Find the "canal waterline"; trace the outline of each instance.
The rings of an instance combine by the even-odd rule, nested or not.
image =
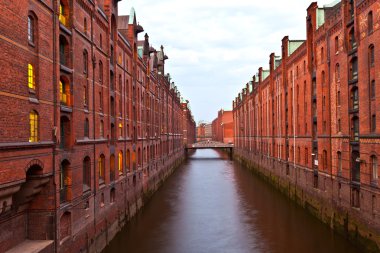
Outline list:
[[[349,253],[360,252],[349,241],[332,231],[300,207],[296,205],[268,184],[238,163],[228,159],[228,155],[212,150],[198,150],[172,175],[145,206],[141,212],[111,241],[103,253],[131,252],[136,253],[152,252],[169,253],[254,252],[320,252]]]

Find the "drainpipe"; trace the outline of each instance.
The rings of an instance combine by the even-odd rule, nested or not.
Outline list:
[[[95,75],[96,59],[94,53],[94,34],[93,29],[94,21],[93,23],[94,17],[92,14],[91,21],[91,51],[93,71],[92,86],[93,93],[92,97],[93,120],[93,140],[94,138],[93,145],[93,167],[94,185],[93,185],[94,203],[93,212],[94,216],[93,220],[94,222],[94,226],[95,236],[96,234],[96,197],[97,193],[96,188],[96,147],[95,138],[96,134],[95,127],[96,124],[95,119],[95,99],[96,95],[95,90]]]
[[[56,52],[57,34],[56,36],[57,30],[56,28],[57,24],[57,12],[56,14],[57,6],[57,2],[53,0],[53,81],[54,85],[53,86],[53,98],[54,108],[53,112],[54,124],[57,125],[57,56]],[[57,197],[55,192],[54,197],[54,208],[55,206],[54,215],[54,225],[53,223],[54,231],[54,248],[55,252],[58,252],[57,221],[58,214],[57,213]],[[54,143],[52,150],[53,168],[53,180],[54,188],[56,191],[56,165],[55,160],[56,156],[55,154],[55,150],[57,143],[56,132],[57,126],[54,126],[54,135],[53,139]]]

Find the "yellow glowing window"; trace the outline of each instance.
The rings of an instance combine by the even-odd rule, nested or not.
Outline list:
[[[38,116],[37,112],[33,111],[31,111],[29,115],[30,133],[29,142],[37,142],[38,140]]]
[[[102,156],[101,155],[98,161],[99,173],[99,178],[102,180],[104,180],[104,168],[105,158]]]
[[[60,3],[59,10],[59,20],[63,25],[67,26],[67,17],[65,15],[65,9],[63,5],[61,4]]]
[[[122,174],[123,172],[123,156],[122,152],[119,152],[118,159],[118,166],[119,174]]]
[[[67,96],[65,90],[65,86],[63,82],[61,80],[60,83],[60,101],[65,104],[67,104]]]
[[[34,90],[35,88],[35,80],[34,69],[32,64],[28,64],[28,86],[29,88]]]

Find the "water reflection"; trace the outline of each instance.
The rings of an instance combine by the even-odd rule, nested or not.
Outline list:
[[[324,252],[343,252],[352,253],[358,251],[343,238],[334,234],[324,225],[287,199],[271,187],[235,162],[229,160],[227,154],[219,153],[213,150],[197,150],[185,164],[174,173],[134,220],[116,237],[106,249],[104,253],[128,252],[139,253],[155,252],[162,253],[194,253],[231,252],[235,253],[256,252],[311,252],[315,253]]]

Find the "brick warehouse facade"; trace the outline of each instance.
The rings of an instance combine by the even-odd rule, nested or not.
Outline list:
[[[218,117],[213,120],[212,123],[212,140],[228,144],[229,142],[230,144],[234,142],[234,134],[233,129],[234,131],[233,115],[232,111],[228,111],[221,109],[218,113]]]
[[[186,143],[194,142],[195,124],[187,103],[182,105],[180,95],[169,74],[165,74],[165,55],[162,45],[159,51],[150,46],[147,33],[142,41],[138,40],[138,34],[144,31],[137,21],[133,8],[129,16],[118,16],[117,0],[30,0],[26,1],[0,1],[0,23],[1,73],[0,104],[3,109],[0,116],[0,253],[14,248],[24,253],[23,247],[33,244],[43,252],[100,252],[126,222],[142,206],[144,201],[184,158],[184,134],[186,128]]]
[[[290,40],[287,36],[282,39],[282,56],[269,55],[269,70],[260,68],[252,81],[246,85],[233,102],[233,110],[235,137],[235,155],[264,176],[331,227],[372,251],[379,251],[380,241],[380,200],[379,181],[380,131],[379,114],[380,98],[379,94],[380,72],[380,1],[370,0],[342,0],[321,8],[314,2],[308,7],[306,20],[307,40]]]

